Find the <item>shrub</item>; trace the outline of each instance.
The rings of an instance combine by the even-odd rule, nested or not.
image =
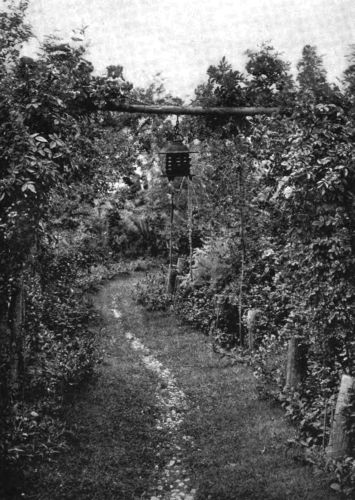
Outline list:
[[[97,318],[91,307],[82,303],[82,291],[75,280],[78,273],[76,262],[68,257],[46,254],[47,272],[43,277],[38,273],[29,273],[24,275],[26,306],[26,314],[23,329],[23,344],[24,370],[21,390],[10,394],[10,400],[2,416],[1,441],[0,449],[2,470],[5,474],[0,480],[4,482],[5,493],[0,489],[0,495],[8,495],[6,484],[20,487],[23,477],[38,459],[49,459],[60,450],[66,448],[64,433],[65,426],[60,417],[61,409],[65,396],[71,392],[74,387],[87,380],[98,360],[95,348],[95,332],[89,325]]]
[[[209,334],[211,329],[212,322],[215,316],[213,301],[213,295],[210,291],[208,285],[206,285],[194,288],[188,281],[182,283],[177,292],[174,302],[175,314],[189,324],[203,331],[204,333]]]
[[[172,303],[172,296],[166,292],[166,283],[167,269],[162,269],[161,271],[148,274],[140,281],[136,285],[134,295],[136,301],[150,311],[165,311]]]
[[[233,260],[231,255],[229,239],[225,237],[220,237],[218,238],[206,240],[202,248],[197,248],[194,253],[193,278],[193,285],[198,286],[209,285],[210,288],[216,292],[224,288],[226,284],[230,281],[234,273],[233,270]]]

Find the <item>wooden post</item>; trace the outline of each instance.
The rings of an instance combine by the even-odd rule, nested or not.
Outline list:
[[[216,328],[219,328],[219,323],[220,317],[223,312],[223,308],[225,299],[223,295],[219,294],[217,295],[215,295],[215,308],[216,318],[216,322],[215,324]]]
[[[303,372],[302,368],[301,355],[297,336],[293,335],[289,340],[287,361],[286,380],[285,390],[295,390],[302,380]]]
[[[177,260],[177,267],[176,265],[177,274],[180,275],[184,274],[185,267],[186,263],[186,258],[184,257],[179,257]]]
[[[24,289],[23,276],[21,276],[12,296],[9,311],[9,319],[11,335],[10,357],[11,373],[12,385],[17,388],[21,387],[23,382],[24,370],[23,334],[24,306]]]
[[[177,274],[176,269],[171,266],[169,266],[167,282],[167,293],[170,294],[174,294],[176,285],[176,280]]]
[[[252,351],[254,347],[255,331],[256,318],[261,312],[261,310],[257,309],[249,309],[247,315],[248,339],[249,346],[249,350]]]
[[[347,429],[347,425],[346,416],[344,412],[351,399],[351,395],[355,388],[355,382],[354,378],[348,375],[343,375],[342,377],[339,391],[336,406],[330,437],[329,444],[326,451],[329,458],[336,459],[340,459],[347,453],[349,446],[349,438],[346,431]]]

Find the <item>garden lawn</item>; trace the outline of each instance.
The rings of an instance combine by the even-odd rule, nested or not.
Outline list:
[[[157,388],[161,383],[155,373],[146,368],[139,353],[132,348],[125,335],[129,332],[139,339],[175,378],[176,384],[186,395],[188,406],[181,425],[177,430],[177,441],[182,445],[182,466],[195,493],[195,500],[239,500],[332,499],[337,497],[329,488],[330,478],[320,472],[316,473],[302,463],[299,455],[287,447],[287,439],[292,438],[295,432],[287,423],[280,410],[258,399],[255,380],[250,369],[242,365],[234,365],[213,352],[207,337],[179,323],[172,313],[147,312],[132,299],[132,289],[142,273],[129,278],[119,278],[104,285],[96,300],[96,308],[102,312],[104,324],[100,337],[103,362],[99,367],[96,376],[68,406],[66,414],[67,423],[71,430],[70,449],[50,464],[42,464],[31,492],[21,497],[42,500],[118,500],[149,499],[157,493],[156,487],[166,464],[174,458],[168,445],[170,436],[166,431],[156,428],[158,415]],[[168,493],[161,491],[156,498],[168,500]]]
[[[127,322],[144,344],[154,352],[156,357],[175,374],[178,383],[188,396],[189,406],[182,432],[192,437],[196,446],[186,446],[186,464],[191,473],[191,481],[197,489],[196,500],[287,499],[330,499],[338,497],[329,488],[332,479],[322,472],[314,472],[310,467],[305,465],[299,452],[287,446],[287,440],[295,436],[295,431],[286,421],[281,410],[271,403],[258,398],[255,379],[249,367],[239,364],[234,364],[214,352],[207,337],[180,323],[172,314],[159,312],[149,313],[142,310],[129,315]]]
[[[157,412],[154,390],[157,382],[154,374],[147,372],[124,338],[123,332],[119,328],[111,310],[112,288],[122,287],[122,280],[105,285],[95,300],[97,309],[102,313],[103,326],[99,333],[100,349],[103,359],[97,370],[95,377],[77,393],[72,396],[66,407],[65,419],[69,429],[68,437],[69,450],[50,463],[39,465],[37,477],[32,480],[30,491],[20,498],[43,500],[128,500],[142,498],[150,483],[150,477],[157,462],[156,449],[158,443],[164,442],[164,436],[155,428]]]

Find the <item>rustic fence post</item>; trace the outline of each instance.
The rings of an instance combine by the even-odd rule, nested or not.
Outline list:
[[[223,308],[225,300],[225,298],[223,295],[219,294],[218,294],[216,295],[215,296],[215,307],[216,321],[215,326],[218,330],[219,326],[219,323],[221,314],[223,314]]]
[[[177,274],[180,275],[184,274],[186,263],[186,258],[184,257],[179,257],[177,260],[177,267],[176,265]]]
[[[177,273],[175,268],[173,266],[169,266],[167,282],[167,293],[172,295],[173,294],[174,294],[176,282]]]
[[[350,402],[352,394],[355,388],[355,381],[353,377],[344,374],[342,377],[339,391],[331,430],[329,443],[326,451],[329,458],[338,459],[342,458],[347,453],[349,446],[349,437],[347,433],[347,418],[344,411]]]
[[[296,389],[301,382],[304,374],[304,366],[301,349],[299,343],[299,337],[295,335],[292,335],[289,341],[288,346],[287,362],[286,377],[286,381],[285,390],[292,390]]]
[[[249,309],[247,315],[248,340],[248,346],[250,351],[252,351],[254,347],[255,331],[256,320],[257,316],[261,313],[261,309]]]
[[[179,289],[181,282],[183,274],[184,275],[186,267],[186,258],[184,257],[180,257],[177,259],[176,270],[176,275],[174,287],[174,293],[177,293]]]
[[[24,282],[22,274],[13,292],[9,309],[9,319],[11,335],[10,358],[12,385],[18,388],[22,387],[24,371],[23,333],[24,309]]]

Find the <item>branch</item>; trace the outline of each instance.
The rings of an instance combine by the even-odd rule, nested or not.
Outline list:
[[[204,115],[225,116],[229,115],[244,116],[252,116],[261,114],[268,115],[281,112],[279,107],[205,107],[169,106],[137,105],[119,103],[110,101],[102,108],[107,111],[115,111],[129,113],[180,115]]]

